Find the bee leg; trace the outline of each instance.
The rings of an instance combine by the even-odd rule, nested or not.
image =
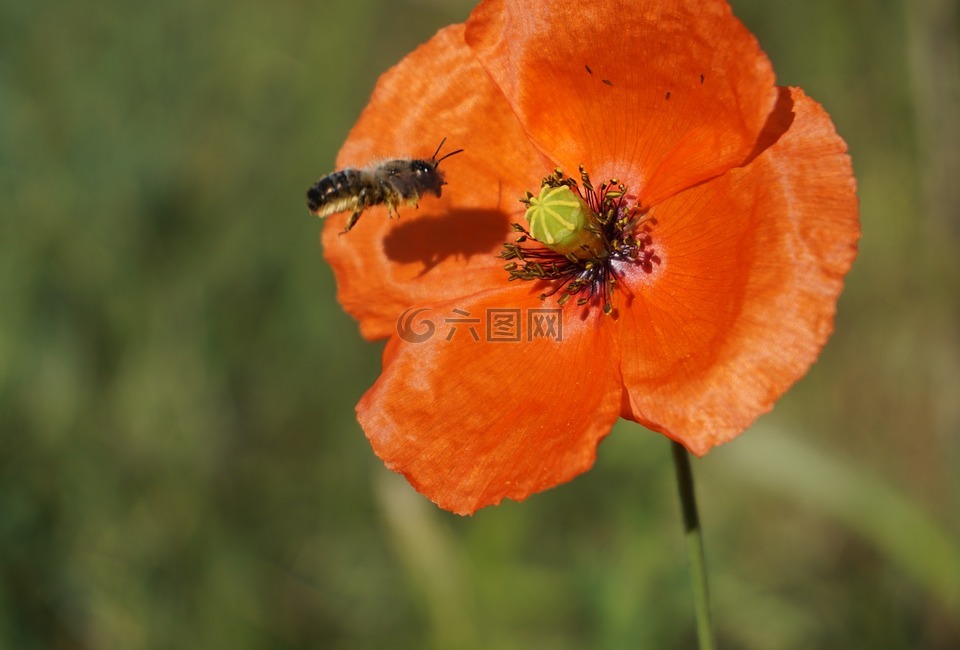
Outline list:
[[[384,202],[388,211],[388,217],[392,219],[395,215],[399,220],[399,210],[398,212],[399,202],[393,199],[389,199]]]
[[[344,230],[339,234],[344,234],[352,229],[359,219],[362,213],[368,206],[368,193],[366,188],[360,190],[357,196],[357,203],[352,214],[348,220]]]
[[[345,228],[341,234],[348,232],[352,229],[357,222],[361,215],[363,211],[363,207],[358,206],[351,215],[347,222]]]

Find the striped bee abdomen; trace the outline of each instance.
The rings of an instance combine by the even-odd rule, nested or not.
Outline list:
[[[357,207],[361,200],[367,198],[363,202],[369,204],[374,197],[366,196],[372,189],[376,194],[376,187],[371,187],[364,179],[364,172],[356,169],[346,169],[328,175],[318,180],[307,192],[307,205],[309,210],[321,217]]]

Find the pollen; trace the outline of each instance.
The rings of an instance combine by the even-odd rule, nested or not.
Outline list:
[[[525,215],[529,230],[518,224],[512,226],[520,234],[515,241],[504,244],[501,257],[509,262],[504,267],[511,281],[539,281],[547,287],[540,299],[560,294],[557,301],[561,307],[575,298],[578,306],[599,306],[605,314],[614,315],[613,295],[618,286],[623,291],[622,273],[630,265],[649,273],[660,260],[654,249],[652,232],[655,223],[640,206],[630,203],[626,186],[615,178],[594,187],[587,172],[581,164],[579,182],[558,169],[542,180],[538,196],[528,192],[521,202],[527,206]]]

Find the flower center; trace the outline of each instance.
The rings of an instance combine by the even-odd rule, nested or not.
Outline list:
[[[504,243],[501,257],[510,262],[503,267],[510,275],[509,280],[542,281],[550,288],[538,297],[542,300],[561,292],[557,302],[561,307],[577,295],[576,305],[601,305],[604,313],[610,315],[614,312],[611,300],[614,289],[619,285],[623,266],[633,265],[649,274],[660,261],[652,247],[652,229],[656,220],[646,217],[646,210],[626,201],[626,186],[614,178],[595,188],[581,164],[579,183],[558,169],[542,180],[540,192],[536,197],[530,192],[520,201],[528,207],[525,216],[529,224],[529,230],[518,224],[512,226],[520,235],[514,243]]]

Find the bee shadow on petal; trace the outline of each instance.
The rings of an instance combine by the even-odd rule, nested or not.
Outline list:
[[[746,166],[766,150],[771,147],[788,131],[794,120],[795,116],[793,111],[794,103],[789,88],[781,86],[778,90],[777,101],[764,126],[753,149],[741,166]]]
[[[468,259],[476,255],[494,256],[498,255],[504,242],[509,240],[512,234],[510,215],[503,211],[489,210],[453,209],[442,214],[403,221],[390,230],[383,241],[384,252],[391,261],[402,264],[420,262],[423,266],[420,276],[429,272],[439,264],[451,258]]]

